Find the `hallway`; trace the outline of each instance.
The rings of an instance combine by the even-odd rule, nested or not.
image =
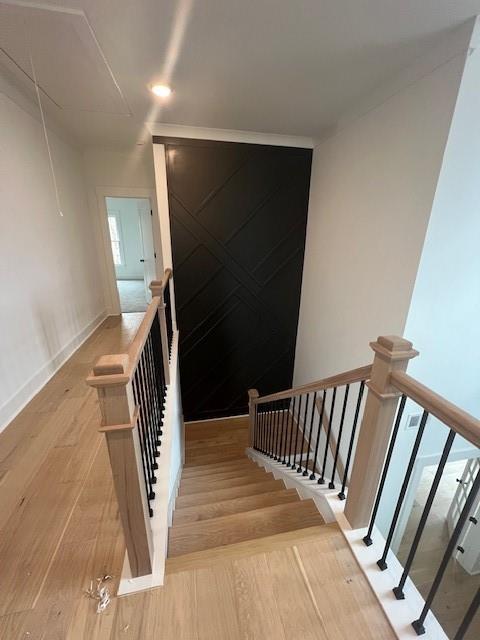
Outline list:
[[[150,640],[266,638],[289,638],[295,633],[306,639],[347,639],[353,624],[359,639],[392,638],[392,632],[339,531],[326,527],[314,527],[293,538],[292,532],[250,543],[234,557],[213,552],[206,565],[186,568],[184,557],[168,560],[166,587],[111,601],[104,613],[96,614],[96,602],[84,596],[92,580],[107,574],[112,576],[107,587],[115,594],[125,550],[103,436],[97,432],[99,420],[96,392],[85,384],[85,377],[98,355],[123,351],[137,329],[143,314],[131,314],[106,320],[0,436],[0,511],[2,580],[0,584],[0,638],[11,640]],[[198,427],[187,427],[187,439],[197,439]]]
[[[145,285],[143,280],[123,280],[119,279],[116,280],[120,301],[120,308],[122,313],[143,312],[146,310],[148,305],[145,294]]]

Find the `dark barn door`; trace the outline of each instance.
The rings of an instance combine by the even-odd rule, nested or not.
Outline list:
[[[166,145],[167,170],[178,327],[180,332],[180,365],[183,407],[186,421],[247,413],[247,388],[256,387],[263,394],[290,387],[292,381],[303,264],[312,150],[231,143],[157,139]]]

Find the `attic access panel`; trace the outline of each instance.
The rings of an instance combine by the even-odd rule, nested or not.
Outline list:
[[[57,107],[67,110],[80,110],[130,116],[130,111],[87,18],[84,12],[60,7],[28,6],[0,1],[0,45],[4,59],[15,73],[17,80],[30,88],[35,75],[43,96],[48,97]]]

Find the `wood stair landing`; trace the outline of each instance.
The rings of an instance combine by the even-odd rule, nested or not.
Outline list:
[[[325,523],[312,500],[301,500],[296,490],[286,488],[283,482],[276,479],[245,456],[248,434],[248,418],[235,418],[230,420],[216,421],[186,425],[185,452],[185,464],[169,537],[168,555],[171,559],[184,556],[188,566],[187,556],[198,560],[198,553],[211,557],[212,551],[243,549],[250,543],[254,549],[260,539],[272,541],[277,536],[294,535],[297,530],[302,537],[309,528],[316,531]]]

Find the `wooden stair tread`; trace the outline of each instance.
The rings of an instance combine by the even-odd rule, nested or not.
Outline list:
[[[280,480],[265,480],[262,482],[256,482],[235,487],[220,489],[176,497],[175,508],[197,505],[227,500],[244,496],[268,492],[285,489],[284,483]]]
[[[191,480],[181,481],[179,489],[179,496],[205,492],[221,488],[228,488],[274,479],[272,473],[267,473],[261,469],[240,473],[234,473],[228,477],[219,478],[215,476]],[[225,475],[220,473],[220,476]],[[230,474],[224,474],[227,476]]]
[[[165,573],[169,574],[196,569],[230,561],[234,559],[258,554],[295,545],[309,540],[332,536],[334,532],[339,530],[338,523],[330,523],[303,528],[252,540],[245,541],[225,546],[198,551],[166,559]]]
[[[323,524],[324,520],[319,513],[313,500],[302,501],[266,507],[245,512],[177,526],[173,526],[170,530],[168,550],[171,557],[215,547],[219,547],[301,528]]]
[[[201,505],[176,509],[173,518],[173,525],[175,526],[204,520],[247,511],[277,504],[300,501],[300,497],[295,489],[285,489],[283,490],[246,496],[214,503],[209,503]]]
[[[241,460],[224,463],[205,465],[198,467],[193,467],[185,468],[182,472],[182,480],[209,475],[216,473],[226,472],[241,469],[249,469],[260,468],[255,463],[245,458]]]

